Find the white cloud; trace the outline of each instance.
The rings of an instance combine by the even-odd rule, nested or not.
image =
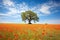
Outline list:
[[[52,2],[52,1],[48,3],[49,2],[42,4],[40,4],[36,6],[30,8],[25,2],[19,4],[15,4],[13,1],[9,0],[3,0],[3,3],[8,10],[10,10],[5,14],[12,15],[23,12],[29,10],[31,10],[35,12],[39,15],[42,15],[42,16],[46,14],[47,14],[47,15],[52,13],[50,10],[51,8],[57,6],[58,4]],[[42,13],[43,14],[41,14],[41,13]]]
[[[21,12],[27,11],[29,9],[28,5],[25,4],[27,3],[22,2],[24,3],[16,4],[10,0],[3,0],[4,7],[9,10],[10,11],[8,11],[4,14],[5,13],[0,13],[0,20],[1,18],[0,23],[17,23],[19,21],[17,20],[22,20],[17,18],[21,18],[20,13],[21,15]],[[7,20],[6,16],[7,17],[11,18],[16,19],[15,21],[11,20],[8,19],[6,22],[6,18]],[[8,4],[10,3],[11,1],[11,4]],[[9,3],[7,3],[8,1]],[[4,20],[3,21],[3,19],[4,19]]]
[[[59,20],[57,19],[55,20],[48,20],[45,22],[52,24],[60,24],[60,18]]]
[[[16,23],[18,22],[7,21],[1,21],[0,23]]]
[[[52,19],[54,20],[51,19],[50,20],[46,20],[38,22],[36,23],[39,24],[46,24],[44,23],[51,24],[60,24],[60,19],[54,19],[56,20]]]
[[[3,16],[10,16],[10,17],[13,17],[16,18],[16,17],[21,17],[18,14],[21,14],[21,12],[27,11],[27,10],[31,10],[35,12],[38,14],[38,16],[44,16],[45,14],[48,15],[52,13],[50,10],[51,8],[53,9],[55,7],[58,6],[59,4],[56,3],[50,2],[49,3],[40,4],[33,7],[32,7],[31,8],[28,6],[28,4],[25,3],[25,2],[23,2],[19,4],[16,4],[12,1],[11,0],[3,0],[3,3],[6,9],[7,8],[10,11],[6,12],[6,14],[3,13],[0,13],[0,15],[3,15]],[[55,20],[54,22],[56,22],[57,24],[58,20]],[[6,22],[3,20],[1,22]],[[49,21],[48,22],[51,22],[51,20]],[[47,21],[44,21],[47,22]],[[55,11],[54,11],[55,12]],[[4,18],[5,18],[5,17]],[[53,22],[53,21],[52,22]],[[59,22],[60,22],[60,21]]]
[[[7,12],[7,14],[12,15],[18,13],[20,13],[18,12],[20,11],[15,8],[9,8],[9,12]]]
[[[20,6],[18,6],[20,13],[25,11],[29,10],[29,6],[24,2],[20,4],[17,4]]]
[[[3,4],[9,6],[13,6],[15,4],[10,0],[3,0]]]
[[[54,13],[50,11],[51,7],[53,9],[52,7],[58,6],[58,4],[57,3],[53,3],[52,1],[42,4],[40,4],[36,6],[30,8],[25,2],[19,4],[15,4],[13,1],[9,0],[3,0],[3,3],[5,6],[9,11],[5,14],[2,15],[14,15],[28,10],[31,10],[35,12],[40,16],[42,16],[46,14],[48,15],[52,13]],[[7,7],[7,5],[8,5],[8,6]],[[0,15],[1,15],[1,14],[0,13]]]
[[[29,9],[28,5],[25,3],[24,2],[19,4],[15,4],[13,1],[9,0],[3,0],[3,5],[4,3],[5,8],[9,10],[5,15],[4,13],[3,15],[8,16],[9,15],[13,15],[26,11]],[[1,16],[2,14],[0,14]]]
[[[50,14],[51,12],[49,10],[50,6],[44,5],[42,5],[39,11],[45,14]]]
[[[52,1],[50,1],[48,2],[43,4],[39,4],[39,5],[33,7],[32,10],[40,15],[44,16],[42,15],[48,15],[54,13],[59,11],[57,11],[53,9],[59,6],[60,6],[60,3],[56,3]],[[53,10],[55,11],[50,11]]]
[[[8,14],[0,13],[0,16],[10,16]]]
[[[42,16],[51,14],[50,10],[51,6],[46,5],[46,3],[44,4],[40,4],[31,8],[31,10],[38,14],[38,16]]]
[[[2,14],[6,16],[13,14],[15,14],[17,11],[14,5],[15,5],[14,2],[13,2],[10,0],[3,0],[3,4],[5,8],[9,10],[9,11],[6,12],[6,14]]]

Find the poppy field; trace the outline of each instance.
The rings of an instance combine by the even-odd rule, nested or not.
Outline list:
[[[0,40],[60,40],[60,24],[0,24]]]

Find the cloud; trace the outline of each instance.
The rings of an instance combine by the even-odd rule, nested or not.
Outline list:
[[[20,4],[16,4],[18,5],[18,10],[19,8],[20,13],[23,12],[24,12],[30,9],[28,5],[24,2]]]
[[[47,2],[48,3],[40,4],[32,7],[30,8],[28,5],[28,4],[26,4],[25,2],[23,2],[19,4],[15,4],[13,1],[10,0],[3,0],[3,3],[6,9],[7,8],[9,11],[5,15],[15,15],[15,14],[18,14],[18,13],[21,14],[21,12],[24,12],[24,11],[31,10],[37,13],[39,15],[43,16],[43,15],[48,15],[52,13],[50,9],[53,9],[55,7],[59,5],[57,3],[53,3],[52,1],[51,2]],[[4,15],[4,14],[3,15]]]
[[[10,11],[5,12],[7,13],[2,15],[6,15],[4,16],[13,15],[20,13],[21,15],[21,12],[27,11],[29,8],[27,4],[23,2],[19,4],[15,4],[13,1],[9,0],[3,0],[3,5],[6,6],[4,7]],[[0,14],[1,16],[2,14]]]
[[[31,10],[37,13],[38,16],[44,16],[49,15],[56,12],[56,11],[51,12],[50,8],[51,9],[54,10],[52,9],[56,7],[60,5],[56,3],[51,2],[53,1],[42,4],[38,4],[35,6],[31,6],[31,9],[29,5],[28,7],[28,4],[24,2],[23,2],[19,4],[15,4],[13,1],[9,0],[3,0],[3,4],[5,8],[9,10],[10,11],[8,11],[4,14],[5,13],[0,13],[1,18],[0,16],[1,19],[3,15],[5,19],[5,17],[7,17],[20,18],[21,18],[20,14],[21,16],[21,12],[24,12],[28,10]],[[1,20],[1,22],[4,22],[4,20]],[[54,21],[59,22],[57,20]],[[50,21],[51,21],[51,20],[50,19]],[[6,22],[7,22],[7,21],[6,20]],[[49,21],[48,20],[48,22],[49,22]],[[52,22],[53,22],[53,21],[52,20]]]
[[[50,14],[52,12],[49,11],[50,7],[51,6],[43,5],[42,5],[40,10],[39,11],[45,14]]]
[[[60,3],[52,2],[54,1],[49,1],[49,2],[41,4],[38,5],[33,7],[32,10],[37,13],[39,14],[37,15],[43,15],[41,16],[45,15],[49,15],[53,13],[58,12],[58,9],[57,11],[55,10],[54,9],[58,7],[59,6],[60,8]],[[54,10],[54,11],[50,11],[52,10]]]
[[[7,16],[11,14],[15,14],[13,13],[17,12],[15,8],[14,7],[14,2],[13,2],[10,0],[3,0],[4,9],[5,8],[9,10],[10,11],[8,11],[4,14],[3,12],[3,15]],[[0,15],[1,15],[1,14],[0,13]]]
[[[3,4],[7,6],[13,6],[15,4],[10,0],[3,0]]]
[[[55,19],[57,20],[47,20],[46,22],[50,23],[51,24],[60,24],[60,19]]]
[[[51,24],[60,24],[60,19],[54,19],[56,20],[52,19],[49,19],[51,20],[46,20],[38,22],[36,23],[39,24],[46,24],[44,23]]]
[[[17,23],[19,22],[8,21],[1,21],[0,23]]]
[[[22,20],[17,18],[21,18],[20,14],[21,15],[21,12],[27,11],[29,9],[28,5],[26,5],[26,3],[23,2],[19,4],[15,4],[13,1],[10,0],[3,0],[3,4],[6,9],[10,10],[5,13],[0,13],[0,18],[1,20],[0,20],[0,23],[10,23],[12,22],[15,23],[15,22],[18,22],[18,20]],[[7,21],[3,21],[6,20],[7,18],[10,18],[10,20],[8,19]],[[14,22],[13,19],[17,19]],[[9,3],[11,3],[10,5]],[[6,17],[8,17],[6,18]],[[12,19],[12,18],[14,18]],[[8,2],[8,3],[7,2]]]

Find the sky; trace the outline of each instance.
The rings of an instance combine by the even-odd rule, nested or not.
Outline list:
[[[39,22],[35,22],[38,24],[46,24],[44,23],[53,24],[60,24],[60,0],[0,0],[0,23],[25,23],[22,21],[21,14],[21,13],[26,11],[30,10],[36,13],[37,13],[37,14],[39,18]],[[33,24],[33,21],[32,22]]]

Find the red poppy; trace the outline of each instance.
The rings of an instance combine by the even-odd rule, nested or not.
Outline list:
[[[0,38],[3,38],[2,34],[1,36],[0,34]]]

